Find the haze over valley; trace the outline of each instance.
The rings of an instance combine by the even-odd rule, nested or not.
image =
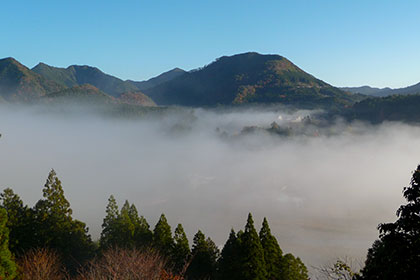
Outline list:
[[[333,1],[329,0],[307,1],[292,0],[274,1],[132,1],[23,1],[4,1],[1,20],[4,42],[0,46],[0,280],[346,280],[418,280],[420,269],[420,59],[418,31],[420,27],[420,1]]]

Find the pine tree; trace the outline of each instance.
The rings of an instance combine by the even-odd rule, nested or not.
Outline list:
[[[369,249],[365,265],[362,271],[362,279],[417,279],[420,274],[420,179],[420,164],[413,174],[411,181],[410,186],[403,189],[403,196],[407,199],[407,204],[400,206],[397,212],[397,221],[393,223],[381,224],[378,227],[380,234],[380,239],[374,242],[373,246]]]
[[[8,219],[7,226],[9,229],[9,247],[12,253],[16,255],[26,251],[34,246],[34,240],[32,232],[33,225],[32,212],[26,205],[24,206],[23,202],[19,196],[12,191],[14,190],[7,188],[0,194],[1,206],[7,211]]]
[[[69,201],[65,197],[61,182],[56,175],[56,173],[53,168],[49,174],[46,182],[44,186],[43,193],[44,200],[42,200],[43,204],[42,206],[45,213],[49,215],[54,216],[59,219],[62,220],[71,216],[72,212]]]
[[[128,214],[135,228],[134,237],[135,244],[137,248],[148,246],[150,246],[152,241],[153,235],[150,229],[149,225],[144,217],[142,216],[139,217],[138,212],[134,204],[133,203],[130,207]]]
[[[261,229],[259,235],[260,240],[264,251],[264,258],[266,266],[267,276],[267,280],[277,280],[281,279],[281,270],[282,252],[275,237],[271,233],[271,231],[266,218],[264,218]]]
[[[282,275],[282,279],[304,280],[308,280],[308,272],[306,267],[299,257],[295,258],[292,254],[286,254],[282,259],[281,271]]]
[[[33,211],[35,223],[33,231],[34,237],[38,243],[36,247],[44,248],[46,247],[56,250],[62,257],[63,261],[69,270],[74,272],[78,266],[88,259],[93,254],[94,246],[85,224],[81,221],[75,220],[71,217],[72,211],[69,203],[65,197],[61,182],[57,177],[55,171],[51,170],[49,174],[43,190],[44,199],[39,200],[36,204]]]
[[[241,247],[240,240],[237,236],[233,228],[230,233],[229,237],[224,246],[221,253],[221,256],[218,262],[218,275],[217,279],[224,280],[242,280],[241,271],[241,264],[240,260],[241,252]]]
[[[17,271],[16,265],[12,259],[12,255],[10,251],[8,246],[9,236],[9,231],[6,225],[8,220],[6,210],[0,207],[0,279],[10,280],[15,279],[16,275],[16,269]]]
[[[267,278],[266,266],[264,258],[264,251],[262,246],[258,235],[255,229],[253,219],[251,213],[249,213],[245,230],[241,238],[241,243],[242,251],[241,258],[242,264],[241,268],[243,279],[256,280],[266,280]]]
[[[153,234],[153,244],[155,248],[161,252],[164,256],[169,257],[170,257],[173,250],[174,242],[172,236],[171,228],[167,221],[167,220],[164,214],[162,214],[154,229]]]
[[[109,247],[114,245],[118,242],[117,231],[118,225],[119,211],[117,203],[113,195],[111,195],[108,200],[108,203],[106,207],[106,215],[103,221],[101,234],[100,241],[100,247],[103,249],[109,248]]]
[[[211,239],[206,239],[204,234],[199,230],[195,235],[193,239],[192,258],[191,262],[186,272],[187,279],[197,280],[206,279],[210,280],[215,279],[216,275],[216,267],[218,255],[219,253],[217,248],[214,243]]]
[[[174,269],[176,273],[178,273],[182,272],[190,257],[191,253],[188,240],[183,228],[181,224],[178,224],[175,230],[174,235],[174,247],[172,256],[174,263]]]

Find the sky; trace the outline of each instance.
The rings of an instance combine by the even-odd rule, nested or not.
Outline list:
[[[279,54],[286,57],[307,72],[335,86],[354,86],[369,85],[379,87],[403,87],[420,82],[420,38],[419,34],[420,26],[420,0],[395,1],[389,0],[290,0],[278,1],[232,0],[192,1],[188,0],[168,1],[159,0],[149,1],[135,1],[125,0],[115,1],[77,0],[47,1],[2,1],[0,57],[13,57],[29,67],[33,67],[39,62],[61,67],[77,64],[96,66],[105,72],[123,79],[144,80],[176,67],[191,70],[208,64],[220,56],[252,51],[268,54]]]

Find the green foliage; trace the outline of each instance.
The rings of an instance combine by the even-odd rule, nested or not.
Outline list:
[[[17,269],[16,265],[13,260],[11,252],[10,253],[8,245],[9,237],[9,231],[6,225],[8,220],[6,210],[0,207],[0,279],[10,280],[15,278],[17,274],[16,273]]]
[[[267,276],[267,280],[281,279],[281,273],[282,251],[275,237],[272,235],[266,218],[264,218],[261,229],[259,235],[260,239],[264,252],[264,258],[266,266]]]
[[[218,275],[217,279],[224,280],[239,280],[243,279],[241,275],[241,262],[240,258],[241,254],[241,247],[240,238],[238,238],[233,228],[230,233],[229,237],[224,246],[221,253],[221,256],[218,262]]]
[[[305,280],[309,279],[308,278],[308,272],[306,267],[299,257],[295,258],[292,254],[286,254],[282,259],[282,265],[281,267],[282,275],[281,279]]]
[[[374,242],[373,246],[369,249],[365,266],[362,271],[362,279],[417,279],[420,274],[420,269],[419,265],[420,261],[420,164],[413,174],[410,186],[404,188],[403,194],[407,201],[407,204],[400,206],[397,212],[398,219],[395,223],[379,224],[380,235],[380,239]]]
[[[153,231],[153,243],[154,247],[158,250],[164,255],[166,256],[170,256],[173,250],[174,245],[174,241],[172,237],[172,233],[170,225],[168,223],[166,218],[164,214],[161,214],[160,218],[155,227]]]
[[[266,264],[264,258],[264,251],[259,238],[257,231],[255,230],[253,218],[251,213],[249,213],[245,230],[241,238],[241,248],[242,246],[241,255],[241,263],[242,261],[241,269],[244,279],[257,280],[262,280],[267,278]]]
[[[175,272],[179,272],[178,273],[182,271],[189,260],[191,256],[191,253],[188,240],[183,228],[181,224],[178,224],[175,230],[174,235],[174,245],[172,257],[174,262],[174,268]]]
[[[420,105],[420,94],[416,94],[414,95],[393,95],[381,98],[369,98],[355,104],[343,113],[346,118],[350,120],[365,120],[374,123],[380,123],[384,121],[399,121],[420,123],[420,112],[418,109]]]
[[[206,279],[210,280],[215,279],[216,275],[217,260],[219,256],[219,251],[217,247],[211,239],[209,238],[206,239],[204,234],[199,230],[195,235],[193,239],[192,254],[192,259],[190,264],[186,272],[187,279],[197,280]]]
[[[131,206],[127,200],[119,212],[115,198],[111,195],[108,201],[108,204],[106,208],[106,215],[103,221],[100,242],[100,246],[102,250],[112,247],[133,248],[139,248],[148,245],[152,239],[152,235],[147,222],[143,216],[139,217],[138,212],[133,203]]]
[[[81,221],[75,220],[71,217],[72,211],[69,203],[65,197],[61,182],[57,177],[55,171],[51,170],[49,174],[43,190],[44,199],[39,200],[36,204],[33,211],[34,226],[33,233],[34,244],[31,244],[33,248],[44,247],[56,250],[62,257],[64,262],[69,269],[74,271],[78,266],[91,257],[94,250],[94,246],[85,224]]]
[[[14,193],[12,189],[8,188],[0,194],[1,206],[7,211],[8,217],[7,227],[9,228],[9,247],[13,254],[17,255],[30,249],[33,244],[33,223],[32,210],[27,207],[26,205],[24,206],[23,202],[18,195]]]

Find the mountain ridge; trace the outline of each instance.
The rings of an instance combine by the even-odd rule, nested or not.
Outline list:
[[[206,66],[189,72],[145,91],[157,104],[164,105],[199,106],[208,106],[251,103],[271,103],[298,104],[304,106],[314,104],[326,106],[345,106],[352,103],[354,96],[330,85],[305,72],[284,57],[271,54],[265,55],[254,52],[250,52],[229,56],[222,56]]]

